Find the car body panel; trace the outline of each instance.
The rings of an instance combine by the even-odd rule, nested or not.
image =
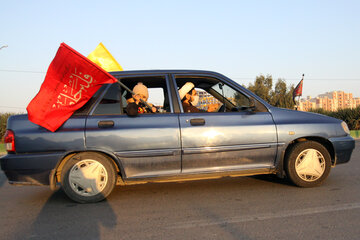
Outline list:
[[[180,134],[177,114],[144,114],[135,118],[130,118],[126,115],[114,116],[89,116],[87,120],[86,133],[86,146],[87,150],[103,150],[115,153],[125,173],[125,178],[158,175],[167,175],[180,173],[181,169],[180,140]],[[98,127],[98,122],[103,120],[114,121],[114,126],[110,128],[102,129]]]
[[[86,116],[76,116],[72,117],[67,121],[55,132],[51,132],[42,127],[31,122],[27,119],[27,115],[21,115],[11,116],[8,121],[7,129],[13,130],[15,133],[16,142],[15,140],[16,153],[53,152],[60,152],[74,149],[83,150],[85,149],[84,141],[85,143],[84,129]],[[17,119],[13,121],[14,117]]]
[[[32,123],[28,119],[26,114],[12,116],[9,118],[7,128],[13,131],[15,135],[15,143],[16,153],[10,153],[1,158],[1,166],[8,178],[13,183],[26,183],[41,185],[49,185],[49,175],[52,170],[56,168],[60,161],[68,154],[76,149],[77,152],[85,151],[85,138],[84,134],[85,116],[73,116],[67,121],[55,132],[51,132],[42,127]]]
[[[272,107],[270,110],[276,124],[278,133],[278,142],[288,142],[294,139],[309,136],[316,136],[321,137],[327,139],[331,137],[338,136],[345,136],[347,135],[344,131],[341,126],[341,120],[333,118],[318,114],[278,108]]]
[[[352,152],[355,147],[355,143],[354,139],[350,136],[346,136],[344,137],[338,137],[330,138],[329,140],[334,148],[335,156],[335,163],[338,164],[346,163],[350,161]]]
[[[182,164],[183,173],[221,171],[255,168],[269,168],[273,166],[277,148],[277,139],[275,126],[271,116],[268,112],[253,113],[251,112],[230,112],[228,113],[185,113],[180,116],[180,121],[182,144],[183,151]],[[194,119],[203,119],[205,123],[201,126],[193,126],[190,122]]]
[[[16,154],[8,154],[0,158],[1,167],[8,179],[11,183],[15,183],[41,185],[49,185],[49,179],[50,173],[64,157],[65,153],[61,152],[55,153],[38,153]]]

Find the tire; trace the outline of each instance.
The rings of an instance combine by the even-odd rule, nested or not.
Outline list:
[[[285,171],[289,179],[296,185],[300,187],[313,187],[321,184],[328,176],[330,172],[331,166],[331,159],[330,155],[328,151],[324,146],[317,142],[311,141],[304,142],[299,142],[292,148],[287,156],[285,164]]]
[[[92,203],[101,201],[107,197],[112,191],[116,183],[116,171],[114,166],[110,159],[103,155],[98,153],[88,153],[84,152],[75,155],[66,162],[62,170],[61,184],[64,191],[70,199],[80,203]]]

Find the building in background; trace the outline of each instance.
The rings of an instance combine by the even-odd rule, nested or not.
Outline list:
[[[205,91],[202,91],[197,89],[197,92],[199,96],[199,101],[197,105],[195,106],[198,107],[200,109],[207,110],[209,104],[221,103],[217,100],[217,99],[210,94]]]
[[[342,91],[335,91],[331,92],[326,92],[328,93],[318,95],[316,98],[307,97],[306,99],[302,99],[300,100],[298,110],[303,111],[309,111],[312,109],[323,109],[327,111],[335,111],[348,108],[353,109],[359,106],[360,106],[360,98],[354,98],[352,94],[353,93],[346,93]]]

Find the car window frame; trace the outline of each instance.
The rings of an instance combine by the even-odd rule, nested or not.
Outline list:
[[[147,113],[150,114],[173,114],[175,113],[174,108],[174,103],[172,97],[173,93],[171,91],[172,87],[171,86],[171,82],[169,78],[169,74],[165,73],[154,73],[150,74],[145,74],[123,75],[116,75],[115,78],[119,81],[121,81],[121,79],[138,78],[156,77],[163,78],[165,81],[166,87],[169,103],[170,108],[170,112],[160,113]],[[127,90],[118,83],[117,81],[115,84],[119,84],[119,88],[120,90],[119,94],[120,102],[120,114],[94,114],[95,111],[98,106],[103,98],[105,96],[109,89],[113,84],[111,84],[103,91],[97,100],[93,105],[89,115],[96,116],[104,116],[108,115],[109,116],[114,115],[112,116],[117,116],[128,115],[124,112],[124,108],[122,104],[122,100],[120,92],[123,93],[124,89],[125,91]],[[165,99],[165,94],[164,97]]]
[[[241,86],[236,83],[234,85],[233,80],[222,77],[222,75],[200,74],[202,73],[172,73],[171,76],[174,86],[175,91],[176,89],[177,101],[178,101],[181,112],[181,113],[185,113],[184,112],[178,90],[179,85],[178,87],[176,80],[177,78],[182,77],[191,79],[192,77],[195,78],[200,78],[198,77],[207,78],[212,78],[218,81],[218,83],[222,83],[227,85],[233,89],[233,90],[237,91],[242,94],[246,97],[255,101],[259,104],[261,105],[261,106],[257,112],[269,112],[269,110],[266,105],[265,105],[256,97],[250,94],[246,91],[241,88]],[[209,114],[215,114],[219,112],[217,112],[203,112]]]

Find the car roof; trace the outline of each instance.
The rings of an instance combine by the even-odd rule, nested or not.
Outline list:
[[[213,71],[201,70],[185,70],[177,69],[163,70],[160,69],[156,70],[135,70],[121,71],[111,72],[109,73],[115,76],[123,75],[127,75],[152,74],[204,74],[219,75],[223,76],[223,75]]]

